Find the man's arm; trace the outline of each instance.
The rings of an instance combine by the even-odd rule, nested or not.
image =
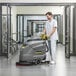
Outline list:
[[[52,30],[50,31],[48,37],[51,37],[53,35],[57,28],[57,21],[54,21]]]
[[[48,37],[51,37],[54,33],[56,31],[57,27],[53,27],[52,31],[49,33]]]
[[[45,34],[46,33],[46,29],[44,27],[43,33]]]

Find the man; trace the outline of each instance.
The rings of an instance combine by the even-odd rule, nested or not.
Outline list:
[[[46,23],[45,27],[43,31],[43,33],[47,33],[46,34],[49,39],[48,42],[48,46],[50,50],[51,60],[51,62],[49,63],[54,64],[56,63],[56,41],[58,40],[57,27],[57,22],[54,18],[53,20],[53,14],[51,12],[47,12],[46,15],[46,16],[48,20]]]

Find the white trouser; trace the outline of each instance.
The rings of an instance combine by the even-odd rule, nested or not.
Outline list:
[[[47,42],[47,47],[48,45],[49,50],[46,54],[46,61],[52,61],[50,60],[56,61],[56,40],[47,40],[49,41],[45,41]]]

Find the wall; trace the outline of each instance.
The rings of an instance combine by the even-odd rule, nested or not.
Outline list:
[[[57,6],[25,6],[27,7],[23,6],[18,6],[17,9],[17,13],[20,14],[44,14],[48,11],[50,11],[54,14],[63,14],[63,7],[59,6],[61,7]]]
[[[12,17],[11,18],[12,22],[11,26],[12,24],[12,36],[15,41],[16,39],[16,16],[17,12],[16,11],[16,7],[14,6],[10,9],[13,9],[11,11]]]
[[[65,10],[63,10],[63,44],[65,44]]]
[[[70,25],[70,50],[72,54],[73,48],[73,10],[74,6],[71,6],[71,10],[70,15],[71,13],[70,17],[70,21],[71,19],[70,23],[71,27]]]

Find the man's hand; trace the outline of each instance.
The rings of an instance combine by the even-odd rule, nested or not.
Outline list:
[[[41,34],[41,36],[40,36],[42,40],[47,40],[48,38],[46,34]]]
[[[51,36],[52,35],[47,35],[47,38],[50,38]]]

